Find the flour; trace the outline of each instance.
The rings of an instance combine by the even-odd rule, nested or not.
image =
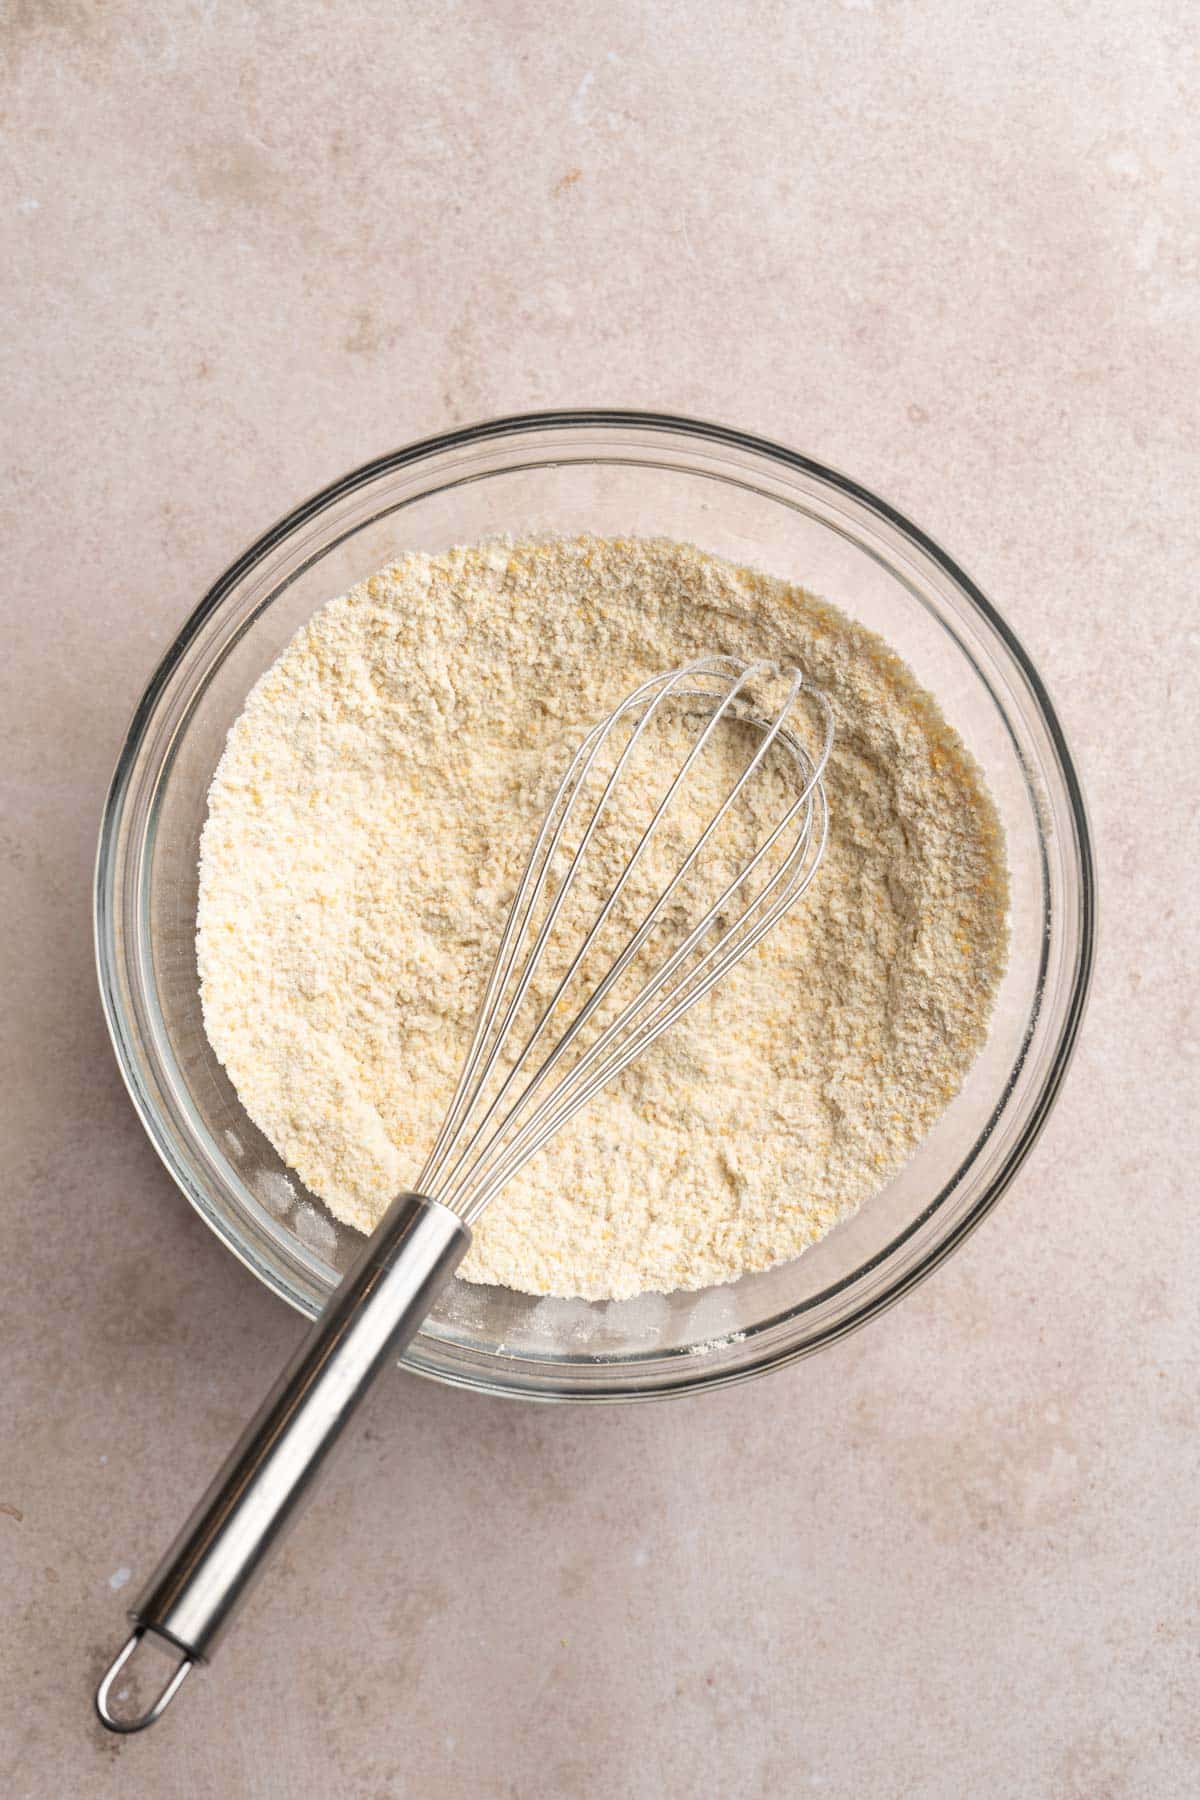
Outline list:
[[[206,1031],[248,1111],[289,1165],[338,1218],[367,1231],[397,1189],[415,1182],[453,1089],[503,915],[554,778],[585,728],[648,675],[712,651],[799,664],[832,705],[836,738],[826,780],[831,832],[824,862],[805,899],[725,982],[583,1110],[519,1175],[480,1219],[462,1274],[547,1296],[605,1298],[706,1287],[800,1254],[896,1173],[954,1095],[982,1044],[1007,953],[1007,884],[1001,830],[977,768],[928,695],[882,641],[801,590],[667,541],[578,539],[410,556],[321,609],[253,689],[214,777],[202,841],[198,953]]]

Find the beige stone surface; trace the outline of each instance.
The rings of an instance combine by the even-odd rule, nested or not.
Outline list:
[[[1197,1328],[1196,485],[1198,257],[1195,20],[1189,0],[860,0],[842,5],[630,4],[264,5],[11,0],[3,15],[4,556],[0,865],[3,973],[0,1366],[0,1790],[15,1796],[797,1796],[1162,1800],[1198,1790]],[[1088,787],[1100,854],[1103,929],[1094,998],[1074,1073],[1038,1150],[1007,1199],[962,1251],[902,1307],[832,1352],[744,1389],[658,1407],[587,1412],[502,1406],[397,1376],[372,1397],[367,1420],[215,1665],[147,1738],[111,1740],[90,1717],[91,1692],[134,1590],[302,1326],[229,1258],[167,1182],[130,1110],[106,1042],[92,974],[88,879],[109,767],[147,672],[205,585],[268,520],[368,455],[475,416],[578,402],[686,410],[778,437],[856,474],[941,538],[998,602],[1049,678]]]

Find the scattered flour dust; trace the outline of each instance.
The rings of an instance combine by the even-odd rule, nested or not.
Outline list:
[[[206,1030],[246,1109],[294,1171],[340,1220],[367,1231],[398,1189],[415,1182],[452,1091],[506,907],[544,807],[547,769],[556,779],[580,733],[648,675],[713,651],[799,664],[832,703],[836,734],[826,781],[831,830],[824,863],[803,901],[713,993],[576,1116],[493,1203],[478,1225],[463,1275],[541,1295],[600,1299],[705,1287],[796,1256],[877,1191],[903,1164],[957,1091],[982,1044],[1007,953],[1007,877],[1001,828],[977,767],[928,695],[883,641],[802,590],[669,541],[578,538],[412,554],[320,609],[252,690],[213,779],[201,847],[198,955]]]

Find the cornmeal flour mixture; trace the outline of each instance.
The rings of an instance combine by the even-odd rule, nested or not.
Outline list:
[[[409,555],[321,609],[253,689],[213,779],[201,849],[198,955],[206,1031],[250,1115],[335,1217],[368,1231],[396,1191],[415,1182],[452,1092],[506,908],[553,784],[585,729],[646,677],[712,651],[799,664],[832,705],[836,735],[826,779],[831,828],[825,858],[809,893],[749,958],[570,1123],[480,1219],[462,1274],[538,1294],[600,1298],[705,1286],[794,1257],[872,1195],[897,1171],[957,1091],[982,1044],[1007,953],[1007,882],[1001,828],[977,767],[928,695],[882,641],[804,591],[668,541],[579,539]]]

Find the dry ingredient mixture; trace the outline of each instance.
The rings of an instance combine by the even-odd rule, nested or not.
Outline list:
[[[831,821],[826,855],[809,893],[747,960],[558,1134],[486,1211],[461,1274],[532,1293],[598,1299],[703,1287],[796,1256],[872,1195],[899,1169],[956,1093],[982,1044],[1007,954],[1007,879],[1001,828],[977,767],[932,700],[883,641],[805,591],[669,541],[577,538],[410,555],[319,610],[252,690],[213,780],[201,849],[198,954],[206,1031],[251,1117],[336,1218],[368,1231],[397,1189],[414,1183],[452,1092],[504,914],[548,794],[581,733],[646,676],[713,651],[799,664],[832,704],[836,738],[825,782]]]

